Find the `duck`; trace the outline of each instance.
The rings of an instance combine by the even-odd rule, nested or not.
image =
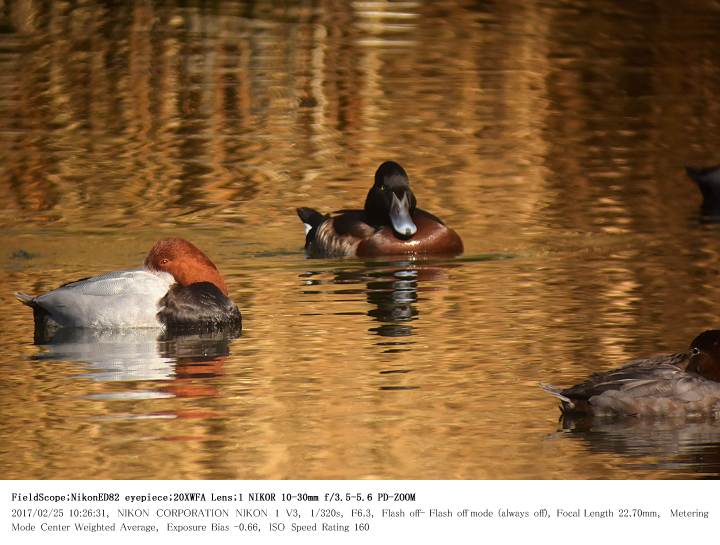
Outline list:
[[[33,309],[36,341],[46,336],[48,332],[63,328],[120,329],[129,328],[161,328],[169,332],[196,330],[214,330],[225,327],[241,328],[241,314],[237,306],[230,300],[225,282],[214,263],[197,247],[183,238],[166,238],[156,242],[149,251],[141,268],[116,271],[67,283],[52,291],[36,296],[20,293],[14,294],[20,302]]]
[[[459,235],[436,216],[417,207],[416,197],[411,189],[407,173],[396,161],[386,161],[381,164],[375,173],[374,182],[368,193],[362,210],[340,210],[333,216],[323,214],[312,208],[302,207],[296,210],[305,227],[305,252],[310,257],[350,257],[409,256],[456,256],[463,252],[463,243]]]
[[[586,381],[566,389],[561,389],[551,385],[540,384],[544,390],[560,400],[560,408],[563,415],[618,416],[685,417],[720,416],[720,330],[706,330],[694,338],[686,352],[635,360],[615,370],[591,375]]]
[[[685,167],[687,175],[697,184],[702,194],[703,200],[701,207],[701,215],[706,218],[720,218],[720,165],[709,167],[697,167],[687,166]]]

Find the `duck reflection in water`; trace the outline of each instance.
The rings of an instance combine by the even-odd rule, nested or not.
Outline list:
[[[683,418],[639,419],[634,417],[612,418],[595,418],[584,415],[564,415],[561,419],[558,433],[551,435],[549,439],[564,438],[582,443],[591,453],[610,453],[642,460],[643,465],[650,465],[655,467],[681,471],[685,469],[690,473],[720,475],[720,427],[716,418],[688,421]]]
[[[365,284],[364,289],[350,289],[344,288],[334,291],[335,294],[357,294],[364,293],[367,301],[372,306],[366,314],[381,325],[370,327],[369,332],[378,336],[392,338],[409,337],[414,334],[414,328],[411,323],[420,318],[419,299],[420,283],[441,280],[447,278],[447,269],[452,265],[427,265],[403,261],[401,262],[367,262],[363,268],[353,269],[342,268],[334,271],[331,283],[335,285],[349,285]],[[324,283],[320,278],[325,271],[312,271],[301,275],[307,285],[320,285]],[[392,347],[397,347],[412,344],[411,340],[382,343]],[[402,348],[389,348],[389,351],[402,351]],[[424,285],[423,290],[430,289]]]
[[[397,268],[399,269],[379,271],[371,274],[372,279],[367,281],[366,297],[368,302],[375,307],[368,310],[368,315],[382,324],[369,330],[383,337],[404,337],[413,335],[413,328],[409,323],[418,318],[419,312],[417,307],[418,297],[417,289],[420,273],[417,269]]]
[[[217,395],[216,387],[207,380],[221,375],[225,359],[230,355],[230,342],[241,334],[239,328],[233,328],[208,332],[173,334],[150,328],[118,330],[98,330],[86,328],[64,328],[57,331],[53,337],[40,344],[41,353],[32,358],[38,360],[57,360],[82,362],[88,370],[79,377],[101,382],[121,382],[160,381],[157,388],[100,394],[92,397],[110,399],[140,399],[162,397],[201,397]]]
[[[430,287],[427,283],[448,278],[448,269],[460,264],[439,264],[427,265],[412,261],[400,262],[367,262],[363,268],[351,269],[345,268],[333,270],[331,280],[323,280],[323,276],[327,276],[327,271],[317,271],[307,272],[301,275],[305,284],[311,286],[333,285],[331,286],[363,285],[363,288],[335,288],[330,293],[334,295],[364,295],[370,307],[365,313],[379,324],[374,325],[367,330],[371,335],[381,337],[376,344],[387,357],[380,360],[385,368],[378,373],[384,377],[383,383],[378,389],[385,391],[416,390],[419,386],[408,384],[407,379],[398,379],[411,373],[414,369],[408,367],[408,360],[400,355],[410,351],[415,342],[412,338],[415,333],[413,322],[419,319],[421,312],[422,298],[419,293],[441,288]],[[320,295],[327,294],[327,290],[307,290],[303,293]]]

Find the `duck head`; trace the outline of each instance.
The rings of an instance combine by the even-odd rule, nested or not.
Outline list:
[[[147,255],[144,264],[148,270],[163,271],[172,274],[176,282],[182,286],[187,286],[194,283],[207,282],[214,284],[224,295],[228,295],[227,287],[214,263],[199,249],[187,240],[180,238],[169,238],[157,241]]]
[[[412,218],[413,213],[416,207],[416,199],[409,186],[409,181],[406,173],[400,165],[392,161],[387,161],[380,165],[375,174],[374,184],[368,193],[365,203],[364,210],[370,224],[377,226],[390,224],[398,237],[403,238],[409,238],[417,232],[417,227]]]
[[[697,336],[692,342],[690,348],[690,359],[687,367],[687,371],[695,373],[709,380],[720,381],[720,330],[708,330]]]

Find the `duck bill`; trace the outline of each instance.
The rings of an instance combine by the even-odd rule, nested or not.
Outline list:
[[[410,212],[410,207],[407,194],[403,194],[402,199],[398,199],[397,195],[393,193],[390,211],[390,219],[394,230],[399,236],[406,237],[410,237],[417,232],[417,228],[412,220]]]

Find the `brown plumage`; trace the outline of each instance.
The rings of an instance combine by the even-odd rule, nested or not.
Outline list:
[[[334,257],[351,256],[366,257],[389,256],[453,256],[463,253],[463,243],[458,234],[443,223],[440,219],[416,206],[416,198],[409,186],[407,175],[400,165],[389,160],[380,166],[375,175],[375,183],[368,193],[363,210],[341,210],[334,216],[324,215],[311,208],[298,208],[297,213],[306,226],[306,252],[313,257]]]
[[[187,240],[180,238],[168,238],[157,241],[151,249],[146,257],[144,264],[148,270],[163,271],[170,273],[181,286],[188,286],[193,283],[208,282],[214,284],[226,297],[228,293],[226,285],[216,266],[201,250]]]
[[[720,415],[720,330],[708,330],[696,337],[691,344],[689,352],[636,360],[618,369],[603,373],[595,373],[582,383],[566,389],[561,389],[548,385],[542,385],[544,390],[561,400],[561,412],[568,414],[659,416],[697,416]]]

